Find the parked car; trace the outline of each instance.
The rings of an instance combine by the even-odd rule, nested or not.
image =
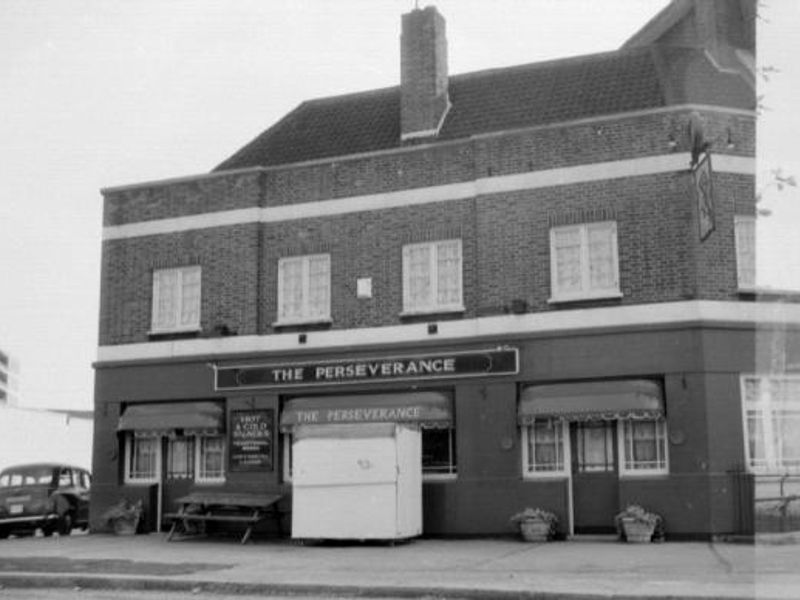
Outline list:
[[[44,536],[49,536],[56,531],[61,535],[68,535],[74,527],[88,528],[88,509],[91,477],[87,470],[69,465],[54,463],[40,463],[8,467],[0,471],[0,539],[6,538],[11,534],[31,534],[40,527]]]

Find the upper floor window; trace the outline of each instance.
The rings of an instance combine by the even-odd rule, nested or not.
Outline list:
[[[755,288],[756,281],[756,247],[755,242],[756,220],[754,216],[735,216],[735,235],[737,270],[738,289],[751,289]]]
[[[199,330],[200,326],[201,280],[201,266],[196,266],[154,270],[153,278],[152,332],[157,333]]]
[[[463,310],[462,287],[462,245],[460,239],[407,245],[403,247],[403,313],[419,313],[455,310]]]
[[[620,296],[616,222],[609,221],[556,227],[550,229],[551,263],[551,301],[565,301]]]
[[[781,474],[788,472],[800,472],[800,376],[747,376],[742,378],[742,394],[745,417],[745,447],[747,464],[754,472]]]
[[[285,258],[279,259],[278,288],[278,324],[287,324],[330,320],[330,254],[319,254]]]

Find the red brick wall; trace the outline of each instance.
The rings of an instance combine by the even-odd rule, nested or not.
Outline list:
[[[232,226],[103,242],[100,344],[147,342],[150,323],[153,268],[202,264],[202,335],[213,335],[214,327],[224,324],[240,335],[271,333],[277,314],[277,262],[283,256],[323,252],[331,253],[333,329],[401,324],[403,244],[460,236],[463,242],[464,319],[506,312],[512,299],[524,299],[534,312],[606,304],[610,301],[561,305],[550,305],[549,223],[565,219],[596,220],[610,214],[617,222],[622,298],[610,304],[631,304],[696,299],[736,299],[736,281],[733,214],[753,214],[753,177],[718,173],[714,179],[717,208],[716,230],[701,245],[687,155],[686,172],[614,179],[328,217],[312,217],[284,222]],[[682,153],[687,152],[686,111],[540,129],[362,157],[139,187],[106,192],[106,225],[258,206],[276,206],[467,181],[505,174],[668,153],[668,136],[672,132]],[[753,156],[753,118],[705,113],[707,132],[714,151]],[[373,298],[357,299],[355,291],[357,277],[372,277]],[[735,147],[727,148],[728,131]]]

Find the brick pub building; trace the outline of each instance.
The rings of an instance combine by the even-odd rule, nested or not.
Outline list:
[[[305,102],[206,175],[105,189],[99,355],[96,368],[93,527],[102,529],[101,512],[121,497],[144,499],[151,529],[177,498],[195,489],[276,492],[291,509],[293,432],[302,422],[399,422],[422,430],[422,533],[429,535],[511,534],[510,515],[528,505],[557,512],[562,535],[613,530],[613,514],[633,501],[665,516],[667,536],[674,539],[743,532],[752,528],[751,479],[745,471],[767,455],[744,405],[745,390],[758,385],[754,338],[765,327],[754,300],[754,2],[674,1],[617,51],[453,76],[448,74],[444,18],[431,6],[402,17],[400,86]]]

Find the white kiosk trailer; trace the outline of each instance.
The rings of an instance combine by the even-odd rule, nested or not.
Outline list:
[[[437,420],[449,415],[448,400],[438,393],[419,392],[410,394],[385,394],[365,396],[340,396],[296,398],[288,402],[283,413],[281,428],[292,433],[292,539],[316,539],[395,540],[411,538],[422,534],[422,486],[421,427],[428,417]]]

